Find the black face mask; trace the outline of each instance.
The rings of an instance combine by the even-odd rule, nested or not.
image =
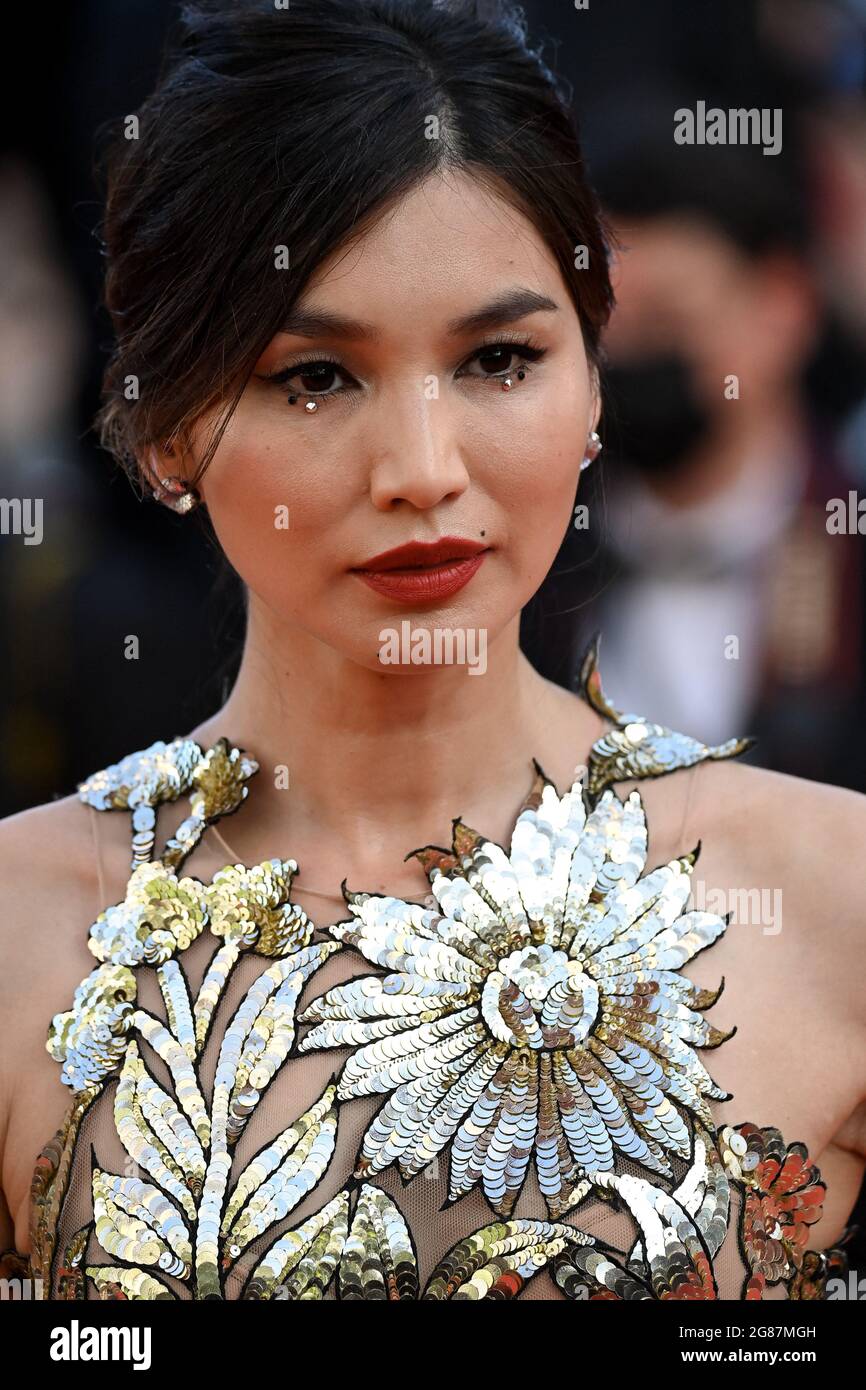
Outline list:
[[[696,446],[705,436],[709,427],[708,413],[696,396],[690,367],[686,358],[677,353],[641,358],[620,366],[610,365],[605,372],[605,414],[607,423],[606,440],[609,455],[620,457],[648,475],[673,475],[680,469]]]

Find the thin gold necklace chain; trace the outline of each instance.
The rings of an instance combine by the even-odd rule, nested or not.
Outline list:
[[[244,863],[243,858],[229,844],[216,823],[213,823],[210,828],[212,832],[229,854],[233,862]],[[322,897],[334,901],[344,902],[342,894],[313,889],[300,882],[297,886],[297,892]]]

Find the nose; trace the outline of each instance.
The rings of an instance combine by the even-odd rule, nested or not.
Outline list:
[[[375,438],[371,445],[370,493],[374,506],[383,511],[390,511],[402,500],[421,510],[430,508],[445,500],[458,498],[469,484],[469,476],[458,446],[457,427],[447,403],[441,398],[428,398],[428,384],[403,384],[379,403],[381,412]]]

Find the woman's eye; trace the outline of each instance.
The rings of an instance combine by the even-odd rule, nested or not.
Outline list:
[[[286,387],[301,394],[312,395],[333,394],[342,389],[340,369],[336,363],[329,361],[305,363],[283,369],[270,375],[269,379],[272,383]]]
[[[268,375],[266,380],[286,391],[289,396],[334,397],[358,383],[337,362],[326,358],[287,366]],[[540,361],[546,350],[515,341],[514,343],[492,343],[477,350],[458,371],[457,376],[474,376],[484,379],[502,379],[517,370],[530,371],[529,363]]]
[[[461,373],[483,377],[504,377],[531,362],[540,360],[544,351],[521,344],[493,344],[479,349],[467,362]],[[477,366],[481,370],[475,371],[471,369]]]

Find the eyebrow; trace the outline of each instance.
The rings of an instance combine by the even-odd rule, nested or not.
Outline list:
[[[458,337],[514,322],[535,312],[558,312],[559,306],[547,296],[527,288],[518,287],[505,292],[476,310],[452,320],[447,324],[446,331],[449,337]],[[279,331],[285,334],[313,338],[325,336],[377,342],[381,336],[372,324],[328,311],[295,309],[291,312]]]

